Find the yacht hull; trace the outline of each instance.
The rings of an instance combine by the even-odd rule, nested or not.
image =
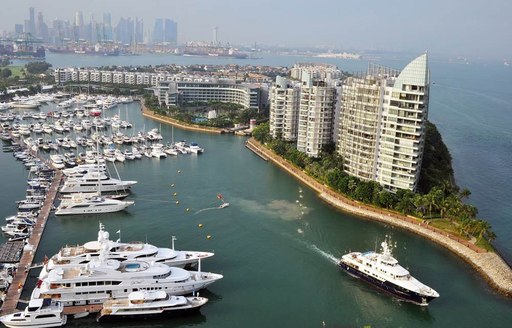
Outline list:
[[[351,266],[342,261],[338,264],[341,270],[345,271],[352,276],[363,280],[376,288],[391,294],[396,297],[406,301],[411,302],[415,304],[423,306],[427,306],[430,302],[437,297],[423,295],[410,290],[405,289],[391,282],[387,281],[382,281],[366,274]]]
[[[122,204],[97,207],[92,206],[87,208],[60,208],[56,210],[55,215],[81,215],[88,214],[109,213],[121,211],[133,203],[134,202],[123,202]]]
[[[96,321],[99,322],[112,322],[132,320],[153,319],[166,318],[179,317],[183,316],[192,315],[199,312],[199,310],[202,305],[194,307],[183,307],[178,309],[174,308],[167,308],[163,307],[162,310],[157,309],[151,310],[144,310],[135,311],[131,314],[106,314],[98,313]]]

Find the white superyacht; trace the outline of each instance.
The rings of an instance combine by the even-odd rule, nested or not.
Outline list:
[[[423,306],[428,305],[430,301],[439,297],[439,294],[433,289],[425,285],[416,279],[405,268],[404,269],[392,255],[390,245],[385,241],[381,243],[382,252],[368,251],[363,253],[359,252],[353,252],[343,255],[338,264],[340,268],[356,278],[359,278],[382,290],[392,294],[404,300]]]
[[[70,246],[65,246],[56,254],[46,261],[40,273],[39,278],[42,279],[52,270],[56,268],[73,267],[79,264],[84,266],[100,255],[100,251],[105,248],[106,250],[105,256],[109,259],[115,259],[121,261],[136,259],[152,262],[161,263],[175,267],[189,267],[197,264],[199,260],[203,260],[211,257],[215,254],[210,252],[190,251],[182,251],[174,249],[174,236],[172,239],[172,248],[160,248],[147,243],[137,242],[132,242],[124,243],[119,240],[116,241],[110,240],[110,234],[105,229],[103,224],[99,222],[98,240],[88,242],[82,245]]]
[[[99,191],[102,192],[116,191],[127,190],[133,185],[137,183],[137,181],[124,181],[108,177],[108,176],[102,173],[98,172],[90,172],[81,177],[67,178],[60,191],[62,193],[72,193],[95,192]]]
[[[122,210],[135,203],[132,201],[124,201],[103,197],[96,194],[94,195],[90,195],[78,193],[79,194],[72,194],[72,197],[63,199],[55,211],[55,215],[75,215],[108,213],[117,212]]]
[[[71,267],[57,268],[49,272],[45,278],[39,280],[31,295],[31,299],[47,298],[60,301],[65,306],[102,304],[109,299],[116,299],[127,298],[131,292],[142,290],[153,291],[163,291],[170,295],[183,295],[195,292],[208,286],[224,277],[220,274],[200,272],[200,263],[198,271],[188,271],[180,268],[170,267],[165,264],[138,260],[127,260],[123,262],[106,257],[106,247],[103,248],[98,257],[84,266],[79,264]]]

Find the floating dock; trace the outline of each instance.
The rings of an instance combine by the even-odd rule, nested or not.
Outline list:
[[[7,291],[5,301],[2,306],[0,314],[3,315],[17,311],[16,307],[19,301],[20,296],[26,281],[29,271],[34,259],[35,254],[39,245],[44,229],[55,199],[63,176],[62,171],[57,170],[41,210],[38,216],[27,245],[25,247],[15,275],[11,284]]]
[[[24,241],[15,241],[13,242],[7,242],[4,244],[0,246],[0,263],[18,263],[20,260],[24,245]]]

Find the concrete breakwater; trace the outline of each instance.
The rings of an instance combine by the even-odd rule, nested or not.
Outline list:
[[[256,149],[261,154],[312,189],[318,192],[320,198],[335,207],[344,211],[373,220],[379,221],[411,231],[445,247],[463,259],[478,271],[493,288],[508,297],[512,297],[512,270],[508,265],[498,254],[484,250],[468,241],[431,226],[419,219],[372,207],[349,199],[337,193],[333,192],[330,188],[314,179],[252,138],[248,140],[250,150]]]

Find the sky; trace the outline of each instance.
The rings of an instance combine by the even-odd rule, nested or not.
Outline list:
[[[170,18],[178,22],[178,42],[198,40],[211,41],[213,27],[218,26],[218,41],[234,44],[255,44],[278,45],[290,47],[309,47],[322,46],[351,50],[380,50],[414,52],[428,51],[432,53],[479,58],[512,59],[512,0],[427,0],[423,1],[407,0],[1,0],[0,30],[14,30],[14,23],[22,23],[29,15],[29,7],[35,7],[36,15],[41,10],[48,24],[54,17],[72,21],[76,11],[82,10],[86,24],[91,14],[95,14],[96,20],[101,20],[103,12],[111,12],[114,26],[121,17],[139,17],[144,19],[145,28],[152,28],[155,18]]]

